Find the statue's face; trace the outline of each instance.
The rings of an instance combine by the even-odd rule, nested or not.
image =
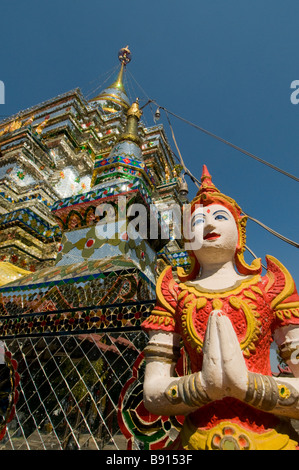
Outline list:
[[[191,217],[191,230],[194,236],[195,243],[193,251],[200,261],[201,254],[215,252],[217,251],[219,256],[221,251],[225,252],[228,255],[234,256],[238,242],[238,229],[234,218],[230,211],[225,206],[218,204],[213,204],[208,206],[196,208]]]

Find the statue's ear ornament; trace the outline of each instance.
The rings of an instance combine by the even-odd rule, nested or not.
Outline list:
[[[185,282],[193,279],[197,276],[200,271],[200,266],[198,261],[193,252],[189,252],[190,264],[188,268],[187,269],[180,267],[177,268],[177,275],[180,281],[184,283]]]

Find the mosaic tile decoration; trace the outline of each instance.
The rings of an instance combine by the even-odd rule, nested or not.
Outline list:
[[[131,376],[133,365],[146,344],[147,337],[140,327],[141,323],[150,313],[155,304],[155,287],[133,264],[123,257],[113,259],[88,261],[67,266],[48,268],[24,277],[0,288],[0,337],[18,364],[18,371],[21,377],[18,387],[19,396],[14,419],[7,425],[6,434],[0,442],[0,449],[26,450],[88,450],[110,450],[127,449],[127,440],[119,428],[118,402],[123,388]]]
[[[13,185],[18,185],[16,186],[24,187],[32,185],[37,183],[37,181],[33,176],[23,169],[20,165],[16,164],[8,164],[1,167],[0,168],[0,180],[4,178],[4,177],[9,179]]]
[[[166,249],[161,250],[161,254],[165,255],[169,263],[170,264],[175,267],[179,266],[186,267],[190,265],[190,259],[188,253],[184,250],[171,253]]]
[[[142,321],[149,316],[155,304],[155,285],[130,261],[121,256],[110,259],[87,261],[70,265],[57,266],[32,273],[0,288],[0,337],[17,363],[21,380],[18,386],[19,397],[14,418],[7,424],[5,436],[0,442],[0,449],[26,450],[65,450],[82,449],[107,450],[127,449],[127,439],[120,430],[119,423],[118,401],[123,387],[131,377],[133,364],[144,347],[147,337],[140,327]]]
[[[85,307],[75,308],[68,311],[64,310],[56,312],[51,310],[52,305],[51,301],[44,301],[43,305],[44,309],[49,309],[49,311],[19,316],[0,317],[0,337],[2,340],[6,339],[35,337],[39,336],[44,337],[55,334],[64,335],[68,333],[81,334],[100,333],[106,330],[119,331],[140,329],[141,323],[150,315],[154,305],[153,301],[136,302],[106,305],[101,307]]]
[[[114,163],[116,157],[118,159],[117,161],[131,165],[135,166],[138,165],[138,160],[141,165],[139,168],[147,168],[144,164],[142,164],[143,158],[141,149],[139,145],[129,140],[122,140],[120,143],[116,144],[110,154],[110,158],[106,159],[107,163],[106,164]]]
[[[135,240],[130,239],[127,234],[127,227],[126,223],[118,223],[116,236],[114,237],[115,224],[112,224],[111,235],[109,231],[110,224],[108,224],[107,239],[98,236],[98,228],[93,226],[64,233],[56,260],[56,266],[72,264],[76,262],[83,262],[87,260],[107,259],[117,257],[123,257],[133,265],[142,271],[153,284],[155,282],[156,272],[156,253],[149,243],[140,237]]]
[[[133,202],[133,198],[141,196],[137,189],[132,191],[121,192],[118,194],[113,194],[109,195],[109,191],[106,192],[105,196],[92,201],[86,201],[82,198],[80,203],[68,206],[57,211],[53,212],[57,221],[57,222],[64,232],[65,231],[74,230],[75,228],[94,225],[98,223],[100,218],[96,211],[98,206],[102,204],[109,204],[114,211],[115,219],[119,211],[119,205],[125,205],[129,206],[130,202]]]
[[[0,216],[0,227],[8,226],[14,223],[24,225],[30,229],[38,238],[52,240],[61,237],[61,232],[58,226],[52,226],[43,219],[39,217],[32,211],[30,209],[24,208]]]
[[[130,154],[122,156],[120,155],[113,156],[103,159],[98,160],[96,159],[94,167],[95,169],[110,165],[114,165],[118,163],[120,163],[142,170],[146,173],[148,174],[148,169],[144,163],[142,161],[138,160],[132,158],[131,154]]]
[[[109,185],[109,187],[104,186],[104,187],[95,188],[83,194],[80,194],[66,198],[61,200],[57,200],[52,207],[52,213],[68,207],[72,207],[80,204],[95,201],[104,197],[116,196],[124,192],[123,184],[116,183]],[[129,191],[138,190],[141,194],[148,205],[152,202],[149,190],[145,189],[143,183],[138,179],[133,180],[135,181],[129,183],[126,187],[126,191],[129,190]]]
[[[52,207],[52,203],[44,197],[41,195],[37,193],[33,193],[31,194],[27,194],[23,196],[18,197],[17,201],[18,203],[22,203],[34,200],[40,201],[41,203],[50,208]],[[0,191],[0,196],[10,202],[14,203],[16,199],[14,199],[4,191]]]
[[[73,195],[82,194],[90,189],[91,176],[88,175],[80,176],[78,170],[71,166],[66,167],[59,171],[56,177],[58,177],[58,181],[54,187],[55,191],[59,194],[59,199],[62,199],[68,196]]]
[[[118,165],[114,165],[112,166],[106,167],[101,170],[97,172],[95,171],[93,175],[94,181],[93,187],[106,182],[107,186],[111,184],[111,179],[125,182],[122,184],[128,184],[133,181],[137,178],[143,182],[144,177],[143,173],[139,170],[131,168],[126,166]]]
[[[131,262],[119,256],[113,260],[98,260],[67,266],[47,268],[36,273],[32,273],[0,288],[0,338],[35,336],[41,336],[51,334],[60,334],[97,331],[109,329],[135,328],[140,327],[141,321],[149,315],[154,305],[155,291],[154,286],[144,274]]]
[[[155,285],[157,265],[157,253],[168,241],[130,240],[123,227],[118,227],[118,238],[101,241],[96,238],[95,208],[104,202],[115,202],[119,195],[127,194],[130,203],[137,202],[149,208],[153,201],[153,189],[168,184],[167,188],[157,189],[162,199],[171,199],[170,176],[163,165],[169,160],[173,167],[173,154],[163,146],[159,130],[154,148],[149,142],[151,152],[149,167],[143,161],[143,153],[138,145],[128,142],[117,144],[107,157],[122,128],[122,117],[116,113],[109,117],[86,102],[79,90],[74,90],[11,117],[0,125],[2,160],[0,198],[3,207],[8,213],[0,216],[0,228],[7,231],[18,230],[16,234],[26,241],[32,253],[31,240],[36,240],[34,247],[48,256],[47,249],[61,242],[55,265],[33,272],[0,287],[0,339],[17,365],[21,379],[18,385],[19,398],[14,419],[7,423],[5,436],[0,437],[0,449],[52,450],[87,449],[104,450],[127,449],[129,431],[129,447],[138,449],[154,446],[157,440],[172,438],[180,423],[162,418],[163,430],[160,436],[151,434],[155,425],[140,406],[143,372],[140,357],[148,338],[139,325],[150,315],[155,303]],[[164,256],[163,260],[183,262],[184,256]],[[162,231],[165,218],[153,207]],[[50,223],[56,216],[61,226]],[[31,208],[34,203],[40,218]],[[141,427],[144,416],[146,432]],[[10,160],[13,151],[16,158]]]

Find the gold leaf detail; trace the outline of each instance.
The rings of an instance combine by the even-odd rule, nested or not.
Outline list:
[[[214,310],[221,310],[223,306],[223,302],[219,299],[214,299],[212,305]]]
[[[263,293],[260,288],[256,286],[252,286],[251,289],[255,292],[262,296],[263,298]]]
[[[256,296],[255,295],[252,291],[248,290],[246,290],[245,292],[244,290],[244,295],[249,298],[253,299],[251,300],[256,300]]]
[[[207,302],[207,299],[203,297],[199,298],[198,297],[196,304],[196,308],[199,309],[204,308],[202,307],[206,306]]]
[[[238,310],[241,307],[242,303],[240,299],[237,297],[233,296],[231,297],[230,297],[229,301],[232,307]]]
[[[292,314],[296,317],[299,317],[299,309],[297,308],[295,308],[291,310]]]
[[[189,292],[187,290],[183,290],[178,296],[178,300],[180,300]]]
[[[190,294],[185,298],[184,303],[185,305],[189,302],[194,299],[194,298],[193,294]]]

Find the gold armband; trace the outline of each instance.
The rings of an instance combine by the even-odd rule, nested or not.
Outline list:
[[[248,389],[245,398],[245,402],[264,411],[270,411],[279,405],[284,407],[291,406],[297,403],[299,397],[299,393],[292,385],[276,381],[273,377],[250,372],[248,374]]]
[[[200,407],[210,402],[211,401],[202,386],[200,378],[200,373],[196,373],[181,378],[177,381],[172,382],[168,388],[166,389],[165,394],[169,401],[173,404],[178,404],[183,402],[191,407]]]
[[[180,355],[180,348],[175,346],[162,343],[148,343],[144,350],[145,358],[147,360],[156,360],[164,362],[172,363],[176,363]]]

